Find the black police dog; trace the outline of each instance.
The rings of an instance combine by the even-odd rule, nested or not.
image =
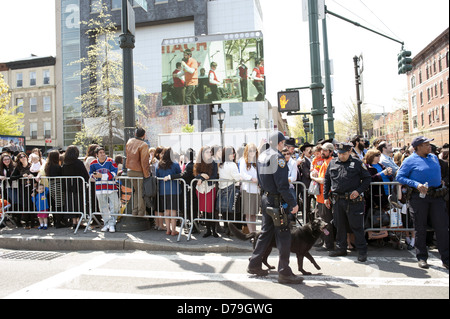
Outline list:
[[[311,275],[311,273],[304,270],[303,267],[303,261],[304,257],[308,258],[318,271],[322,268],[315,262],[313,256],[308,252],[320,236],[322,232],[326,235],[329,235],[327,228],[328,224],[322,218],[318,217],[304,226],[291,228],[291,252],[296,253],[298,264],[298,270],[302,272],[303,275]],[[253,249],[255,248],[256,242],[261,233],[259,232],[253,232],[248,234],[244,234],[233,225],[233,223],[229,223],[229,228],[238,239],[245,240],[253,239]],[[263,257],[263,263],[270,269],[275,269],[275,267],[268,264],[267,260],[272,250],[276,245],[275,237],[274,236],[271,243],[268,247]]]

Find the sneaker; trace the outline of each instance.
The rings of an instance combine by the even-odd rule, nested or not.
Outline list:
[[[269,274],[268,270],[264,270],[261,268],[247,268],[247,272],[250,274],[252,274],[258,276],[267,276]]]
[[[101,230],[101,232],[107,232],[109,228],[106,224]]]
[[[115,231],[115,226],[109,226],[109,232],[114,233]]]

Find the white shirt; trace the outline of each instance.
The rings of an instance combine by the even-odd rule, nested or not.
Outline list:
[[[290,188],[294,188],[294,185],[291,183],[297,181],[297,164],[296,160],[292,159],[292,157],[291,156],[287,164],[289,170],[288,177],[290,185]]]
[[[247,169],[247,165],[244,158],[242,157],[239,161],[239,171],[241,176],[244,181],[250,181],[241,183],[242,184],[241,189],[244,190],[249,193],[258,193],[258,186],[256,182],[250,182],[253,178],[257,179],[257,172],[256,168],[252,165],[251,165],[250,169]]]
[[[243,179],[242,178],[240,174],[236,163],[227,161],[221,165],[219,165],[218,173],[220,179],[229,180],[239,181]],[[219,189],[223,189],[233,184],[231,183],[233,182],[219,182]]]

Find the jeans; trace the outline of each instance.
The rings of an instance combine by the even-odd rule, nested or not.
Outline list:
[[[117,214],[119,211],[119,206],[120,208],[118,194],[116,191],[111,193],[97,193],[96,196],[98,201],[100,213],[102,214],[103,221],[105,226],[115,226],[117,217],[110,214]]]

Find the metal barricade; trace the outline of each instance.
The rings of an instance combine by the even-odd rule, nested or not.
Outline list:
[[[400,188],[401,184],[397,182],[372,182],[370,185],[370,203],[368,211],[366,211],[366,219],[365,232],[379,232],[386,231],[393,235],[399,233],[400,237],[398,241],[400,241],[401,237],[404,232],[412,232],[416,230],[412,228],[408,209],[405,214],[402,213],[403,204],[398,204],[397,196],[401,194],[401,189],[396,190],[393,188]],[[387,195],[379,195],[384,194],[383,189],[387,190]],[[393,201],[389,199],[391,195],[396,199]]]
[[[220,179],[208,180],[202,181],[198,179],[193,179],[190,185],[191,192],[190,193],[191,214],[189,234],[187,240],[190,240],[194,225],[199,222],[215,222],[251,224],[260,225],[260,208],[261,204],[259,196],[247,196],[246,200],[241,197],[241,185],[247,183],[249,187],[257,184],[256,182],[248,181],[240,181]],[[245,200],[249,201],[245,207],[256,206],[258,210],[255,221],[247,220],[244,217],[245,213],[243,210]],[[256,203],[249,202],[256,200]]]
[[[2,198],[8,198],[11,207],[6,211],[2,206],[2,215],[0,221],[0,225],[7,218],[17,226],[16,221],[11,217],[14,215],[20,215],[21,220],[31,224],[34,221],[36,214],[51,214],[54,219],[58,215],[80,215],[74,233],[76,234],[83,220],[86,219],[86,183],[82,177],[68,177],[64,176],[52,177],[42,176],[39,178],[21,178],[17,180],[6,179],[2,181]],[[43,185],[42,192],[39,196],[39,186]]]
[[[118,220],[123,217],[131,217],[153,219],[165,219],[169,221],[176,219],[181,222],[177,240],[179,241],[187,220],[186,215],[188,217],[186,196],[187,190],[185,181],[181,179],[171,180],[165,182],[163,178],[157,178],[157,196],[152,199],[153,203],[153,207],[147,207],[144,198],[143,177],[118,176],[115,180],[118,189],[115,193],[119,200],[119,206],[116,213],[108,213],[107,216],[114,216]],[[97,215],[102,215],[97,197],[102,195],[102,191],[95,191],[95,182],[90,182],[91,190],[89,193],[90,210],[89,211],[89,226],[94,218],[100,224],[95,217]]]
[[[307,189],[305,184],[299,181],[292,182],[295,188],[295,194],[296,200],[299,205],[300,201],[299,195],[301,194],[303,195],[301,198],[302,202],[303,202],[301,215],[302,213],[301,219],[303,220],[303,224],[307,224],[307,216],[308,212],[306,210],[308,206],[306,203],[308,199]],[[299,213],[300,215],[300,210],[297,214],[297,217]]]

